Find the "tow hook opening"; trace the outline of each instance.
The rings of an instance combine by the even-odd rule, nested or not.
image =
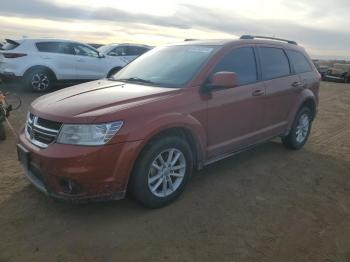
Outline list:
[[[64,192],[65,193],[69,194],[74,195],[78,194],[81,190],[81,188],[79,184],[75,181],[71,179],[62,179],[60,182],[60,184]]]

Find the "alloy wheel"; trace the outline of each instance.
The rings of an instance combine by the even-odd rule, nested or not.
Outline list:
[[[186,171],[186,160],[184,154],[179,150],[175,148],[170,148],[163,151],[156,156],[151,165],[148,174],[148,186],[153,195],[163,198],[168,196],[175,192],[180,186],[183,181]]]
[[[48,89],[50,84],[50,81],[48,75],[44,73],[35,73],[32,78],[31,83],[33,89],[37,91],[43,91]]]
[[[296,141],[299,143],[303,143],[306,138],[307,137],[310,125],[310,120],[308,115],[306,114],[302,114],[299,119],[298,122],[296,129]]]

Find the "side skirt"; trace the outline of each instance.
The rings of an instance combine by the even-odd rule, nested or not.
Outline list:
[[[209,165],[213,163],[224,159],[240,153],[256,147],[260,145],[268,142],[277,137],[282,137],[286,134],[284,133],[282,134],[270,137],[268,139],[264,139],[259,141],[256,143],[246,146],[242,147],[238,149],[228,153],[222,154],[213,158],[209,159],[206,161],[200,166],[203,167]]]

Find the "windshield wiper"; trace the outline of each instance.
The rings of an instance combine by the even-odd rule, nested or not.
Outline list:
[[[132,82],[147,83],[145,84],[160,85],[152,81],[143,79],[142,78],[134,77],[129,77],[131,78],[117,79],[113,78],[114,81],[121,81]]]

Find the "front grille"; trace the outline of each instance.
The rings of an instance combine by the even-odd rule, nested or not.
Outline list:
[[[61,126],[61,123],[56,122],[48,120],[42,118],[38,118],[38,125],[51,129],[55,130],[59,130]]]
[[[56,139],[60,129],[62,125],[62,123],[56,122],[38,117],[30,113],[29,112],[27,119],[25,131],[27,139],[33,143],[34,144],[42,148],[46,148],[49,144],[53,143]]]

